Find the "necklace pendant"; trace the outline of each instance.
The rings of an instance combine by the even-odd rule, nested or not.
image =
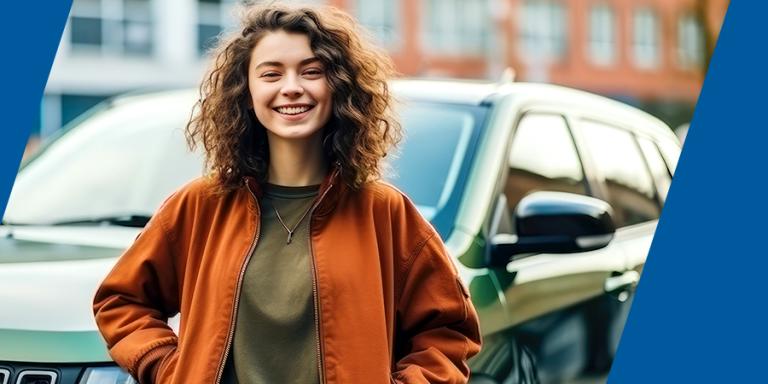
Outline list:
[[[292,231],[288,231],[288,235],[286,244],[290,244],[292,239],[293,232]]]

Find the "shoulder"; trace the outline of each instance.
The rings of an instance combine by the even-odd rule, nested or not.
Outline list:
[[[395,186],[385,181],[372,181],[363,185],[357,192],[358,198],[362,200],[377,213],[385,213],[389,216],[394,217],[408,217],[410,221],[419,222],[417,223],[425,222],[418,210],[416,205],[406,193]]]
[[[454,268],[440,235],[433,226],[419,211],[416,205],[404,191],[385,181],[377,181],[366,184],[360,191],[371,198],[374,206],[382,210],[378,213],[384,213],[388,219],[387,225],[383,226],[389,231],[387,234],[393,243],[397,244],[398,254],[398,269],[402,274],[398,276],[408,276],[412,267],[433,270],[437,268]],[[422,258],[418,266],[414,263],[417,258]]]
[[[216,179],[208,176],[202,176],[188,182],[180,187],[166,198],[154,214],[151,221],[159,223],[171,238],[183,237],[187,234],[196,231],[206,231],[227,220],[233,220],[250,215],[255,209],[255,204],[244,187],[231,192],[220,192]]]
[[[219,192],[217,182],[212,176],[201,176],[190,181],[180,187],[167,197],[163,205],[164,206],[171,204],[179,205],[180,204],[188,204],[194,202],[214,201],[225,197],[227,193]]]
[[[180,199],[195,199],[216,197],[217,193],[217,187],[215,179],[210,176],[200,176],[188,182],[175,191],[170,197]]]
[[[374,216],[378,218],[382,218],[386,217],[390,222],[393,228],[397,228],[397,232],[401,232],[406,236],[411,237],[415,239],[432,237],[436,232],[432,226],[422,215],[419,211],[415,203],[410,199],[406,193],[390,183],[383,181],[374,181],[366,184],[358,191],[362,199],[367,199],[374,212]]]
[[[203,176],[192,180],[183,185],[166,198],[157,210],[156,215],[163,217],[165,221],[176,221],[184,219],[186,217],[196,217],[203,211],[221,205],[222,201],[231,199],[231,196],[239,192],[224,193],[219,191],[217,182],[213,177],[207,176]]]
[[[393,204],[396,206],[415,206],[409,197],[402,191],[395,186],[385,181],[373,181],[365,184],[358,191],[362,198],[371,200],[372,202],[380,204]]]

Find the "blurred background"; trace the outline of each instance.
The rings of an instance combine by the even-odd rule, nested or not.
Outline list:
[[[497,81],[512,70],[517,81],[554,83],[597,93],[635,106],[656,116],[683,136],[691,119],[729,0],[315,0],[287,1],[287,3],[328,4],[344,9],[357,18],[370,32],[372,37],[391,54],[400,73],[406,77],[470,78]],[[31,154],[45,139],[54,135],[88,109],[113,96],[128,92],[198,86],[209,62],[208,52],[219,34],[236,26],[235,7],[243,0],[73,0],[73,4],[48,81],[26,154]],[[606,382],[603,374],[570,384],[589,384]]]
[[[517,81],[549,82],[579,88],[614,98],[647,111],[683,132],[690,120],[729,0],[338,0],[288,1],[288,3],[329,4],[346,10],[357,18],[392,56],[399,71],[406,77],[434,77],[499,79],[506,68],[513,68]],[[240,0],[74,0],[42,101],[38,123],[33,128],[27,153],[33,152],[41,140],[53,134],[86,110],[107,98],[129,91],[197,86],[208,63],[207,52],[218,34],[235,25],[234,7]]]

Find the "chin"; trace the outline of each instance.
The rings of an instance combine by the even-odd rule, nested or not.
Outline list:
[[[279,128],[273,132],[275,135],[283,139],[306,139],[311,137],[320,133],[322,129],[319,127],[307,127],[304,126],[300,127],[283,127]]]

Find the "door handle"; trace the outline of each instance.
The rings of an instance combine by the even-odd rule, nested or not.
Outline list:
[[[605,281],[604,288],[605,292],[609,293],[621,290],[626,290],[635,286],[638,282],[640,278],[640,274],[637,271],[631,270],[623,273],[619,275],[608,277]]]

